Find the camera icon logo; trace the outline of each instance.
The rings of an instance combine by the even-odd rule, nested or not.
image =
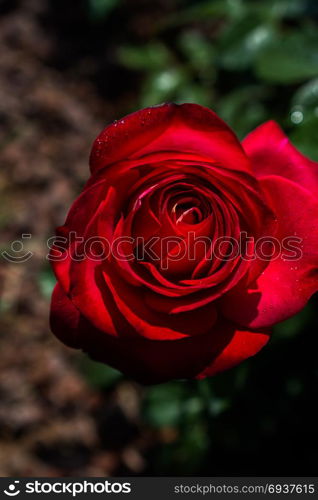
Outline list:
[[[9,496],[15,496],[19,494],[20,492],[20,490],[16,489],[16,484],[20,484],[18,483],[21,481],[17,480],[15,481],[9,485],[7,490],[4,490],[4,493]]]

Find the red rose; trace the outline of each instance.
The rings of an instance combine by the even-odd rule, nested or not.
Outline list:
[[[203,378],[235,365],[256,353],[268,342],[271,326],[298,312],[318,288],[318,166],[300,154],[274,122],[265,123],[249,135],[241,145],[229,127],[212,111],[194,104],[166,104],[134,113],[106,128],[95,141],[90,158],[92,176],[71,209],[64,226],[58,229],[55,245],[51,252],[51,260],[58,282],[53,293],[51,312],[51,327],[56,336],[69,346],[83,349],[95,359],[104,362],[145,383],[163,382],[173,378]]]

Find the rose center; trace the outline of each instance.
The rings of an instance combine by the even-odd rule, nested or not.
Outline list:
[[[198,224],[204,220],[208,216],[210,212],[209,207],[199,198],[186,196],[178,200],[174,200],[171,209],[171,213],[172,217],[176,224],[180,224],[181,223],[189,225],[194,225]]]
[[[194,206],[190,203],[184,203],[176,206],[175,211],[176,222],[179,223],[181,222],[186,224],[190,224],[192,225],[197,224],[202,221],[203,216],[201,211],[199,207],[195,206]]]

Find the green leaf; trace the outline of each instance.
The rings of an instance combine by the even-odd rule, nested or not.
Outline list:
[[[294,95],[292,101],[292,106],[289,117],[293,127],[290,133],[290,137],[295,146],[301,150],[304,154],[313,160],[318,161],[318,140],[317,142],[318,133],[318,77],[308,82],[299,88]]]
[[[258,54],[255,66],[255,70],[258,77],[268,82],[286,85],[301,82],[309,78],[318,76],[318,53],[317,49],[318,43],[318,37],[309,36],[304,33],[294,33],[284,37],[280,37],[275,40],[266,48]]]
[[[89,9],[92,20],[97,20],[105,18],[113,9],[119,5],[120,1],[121,0],[89,0]]]
[[[184,85],[177,89],[174,100],[175,102],[184,103],[184,102],[193,103],[208,107],[212,107],[213,101],[213,92],[210,88],[206,88],[202,85],[189,83]]]
[[[144,413],[146,418],[150,424],[156,427],[175,426],[179,424],[181,420],[182,410],[182,403],[186,390],[182,383],[178,382],[172,382],[170,383],[150,388],[147,393],[144,404]]]
[[[178,100],[178,90],[183,88],[186,84],[188,80],[188,76],[183,67],[171,67],[161,71],[149,75],[145,83],[141,103],[142,106],[149,106],[158,104],[158,103],[172,100],[174,101]]]
[[[318,106],[318,77],[308,82],[304,85],[299,88],[295,94],[292,100],[292,104],[295,106],[300,106],[304,108],[308,109],[312,111]]]
[[[293,131],[290,134],[290,138],[293,144],[305,155],[314,161],[318,161],[318,139],[317,141],[318,133],[318,111],[316,107],[313,111],[312,116],[308,118],[301,123],[294,127]]]
[[[183,472],[187,472],[189,475],[200,464],[206,453],[209,443],[209,438],[207,434],[206,427],[200,420],[196,420],[187,428],[186,428],[183,436],[183,440],[178,449],[176,455],[176,459],[179,463]]]
[[[152,71],[163,69],[169,64],[171,57],[169,51],[164,45],[159,42],[148,43],[146,46],[123,46],[118,49],[118,57],[120,61],[125,67],[137,70]]]
[[[286,18],[295,18],[304,13],[306,9],[306,2],[303,0],[266,0],[262,5],[262,7],[267,14],[270,18],[279,20]]]
[[[46,299],[50,298],[53,291],[53,289],[56,283],[56,278],[51,268],[45,268],[39,275],[39,286],[42,294]]]
[[[220,60],[222,65],[227,69],[232,70],[241,70],[247,68],[261,51],[270,44],[275,35],[275,30],[271,25],[261,24],[253,17],[248,17],[230,26],[224,33],[220,40],[221,44],[220,48],[221,52]]]
[[[245,14],[246,6],[243,0],[215,0],[213,1],[209,0],[207,1],[197,2],[193,5],[191,5],[187,8],[180,10],[177,14],[175,13],[171,15],[162,23],[164,28],[172,26],[175,27],[182,24],[191,23],[194,21],[198,21],[210,19],[214,19],[226,17],[227,18],[239,18]]]
[[[312,320],[313,316],[313,311],[310,303],[308,306],[295,316],[281,323],[276,326],[274,331],[275,335],[273,335],[273,340],[277,341],[278,340],[287,338],[291,338],[297,335],[305,326],[307,324]]]
[[[122,378],[122,374],[118,371],[108,366],[95,361],[84,355],[82,359],[81,359],[79,368],[90,385],[97,388],[106,388],[110,387],[115,384],[118,380]]]
[[[215,75],[215,61],[216,51],[214,46],[197,30],[183,31],[178,41],[178,45],[181,50],[192,67],[201,74],[206,74],[208,71],[210,79]]]
[[[242,138],[256,126],[268,118],[266,106],[263,102],[267,97],[269,93],[268,89],[266,87],[253,85],[238,88],[221,99],[220,99],[217,107],[217,111],[220,115],[235,131],[240,138]]]

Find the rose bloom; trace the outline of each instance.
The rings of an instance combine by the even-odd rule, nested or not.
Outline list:
[[[58,282],[53,292],[51,310],[51,329],[66,345],[84,350],[94,359],[108,364],[143,383],[156,383],[178,378],[204,378],[236,365],[256,353],[268,342],[272,326],[300,311],[318,287],[318,174],[317,165],[297,151],[275,122],[269,122],[259,127],[240,144],[234,133],[214,112],[195,104],[165,104],[136,112],[106,127],[95,140],[90,157],[91,177],[70,210],[64,226],[60,227],[50,257]],[[238,242],[243,233],[245,242],[239,253],[233,242]]]

